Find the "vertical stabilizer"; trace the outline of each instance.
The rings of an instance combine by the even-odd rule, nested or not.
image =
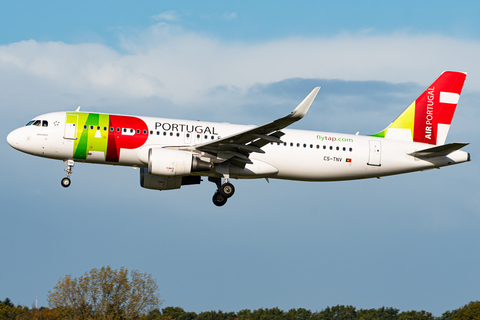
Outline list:
[[[384,130],[372,136],[426,143],[434,145],[444,145],[450,126],[466,77],[466,73],[450,71],[445,71],[393,122]]]

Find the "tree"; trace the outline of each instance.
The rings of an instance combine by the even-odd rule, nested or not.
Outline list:
[[[129,276],[128,269],[122,268],[118,270],[113,270],[108,266],[100,269],[93,269],[77,279],[68,274],[59,280],[53,291],[49,291],[47,299],[50,307],[57,309],[61,316],[73,319],[130,319],[139,317],[158,307],[161,303],[159,299],[157,283],[150,274],[141,273],[136,270],[131,271]]]
[[[198,315],[196,319],[199,320],[235,320],[237,315],[233,312],[231,312],[225,313],[219,310],[220,311],[208,311],[200,313]]]
[[[450,318],[452,320],[462,319],[467,320],[475,320],[480,319],[480,301],[473,301],[468,304],[456,310],[452,314]]]
[[[397,319],[399,311],[399,309],[382,307],[378,309],[362,309],[357,311],[357,319],[362,320],[384,320]]]
[[[0,303],[0,320],[14,320],[18,318],[22,315],[28,312],[28,308],[27,307],[23,307],[19,305],[15,306],[11,303],[6,304],[4,302]]]
[[[398,319],[399,320],[434,320],[435,318],[432,313],[424,311],[425,310],[420,311],[416,311],[412,310],[413,311],[406,311],[399,314]]]
[[[356,308],[352,306],[348,306],[339,305],[332,307],[328,307],[321,311],[316,313],[313,315],[316,319],[329,320],[345,320],[356,319],[357,314],[356,312]]]

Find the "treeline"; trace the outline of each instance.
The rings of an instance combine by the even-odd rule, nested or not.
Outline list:
[[[292,309],[288,311],[284,311],[278,308],[250,310],[247,309],[235,312],[210,311],[198,313],[185,311],[179,307],[169,307],[151,310],[146,314],[133,318],[128,318],[124,316],[109,316],[94,314],[73,317],[65,315],[65,311],[61,308],[43,308],[37,309],[19,305],[15,306],[8,298],[3,301],[0,300],[0,320],[46,320],[69,319],[107,319],[111,320],[122,319],[155,320],[352,320],[423,320],[438,319],[436,320],[480,319],[480,301],[472,302],[456,310],[446,311],[441,317],[435,317],[429,312],[423,311],[408,311],[400,312],[399,309],[382,307],[377,309],[357,309],[352,306],[346,306],[340,305],[313,312],[304,308]]]

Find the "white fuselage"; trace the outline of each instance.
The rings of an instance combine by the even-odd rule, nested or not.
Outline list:
[[[250,158],[253,164],[246,164],[247,171],[230,171],[230,177],[242,179],[261,178],[265,177],[291,180],[314,181],[334,181],[370,178],[430,169],[469,161],[469,153],[458,150],[446,156],[423,160],[408,154],[416,151],[433,147],[427,144],[366,136],[314,131],[283,129],[285,135],[281,137],[282,143],[270,143],[262,148],[265,153],[251,153]],[[148,133],[139,132],[146,139],[141,146],[134,148],[121,148],[118,157],[118,162],[106,161],[105,151],[92,150],[82,159],[74,158],[74,143],[79,137],[67,137],[66,112],[54,112],[34,118],[48,122],[47,126],[25,126],[11,132],[7,139],[11,146],[25,153],[48,158],[80,162],[129,166],[146,167],[145,155],[147,149],[162,147],[178,147],[193,146],[232,135],[247,130],[253,126],[147,117],[136,117],[144,122],[148,129]],[[89,142],[98,139],[107,139],[109,127],[94,128]],[[120,128],[119,136],[126,135],[133,136],[137,133],[134,128]],[[213,172],[204,175],[217,175]]]

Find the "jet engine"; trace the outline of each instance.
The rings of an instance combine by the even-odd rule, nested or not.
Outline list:
[[[183,185],[200,184],[201,180],[201,176],[181,176],[167,177],[163,176],[153,175],[149,173],[147,168],[140,168],[140,183],[141,187],[149,189],[160,190],[168,190],[179,189]]]
[[[190,175],[193,172],[210,171],[211,165],[209,162],[203,161],[196,157],[190,152],[170,149],[162,148],[153,148],[149,150],[148,157],[148,174],[169,177],[173,177]]]

